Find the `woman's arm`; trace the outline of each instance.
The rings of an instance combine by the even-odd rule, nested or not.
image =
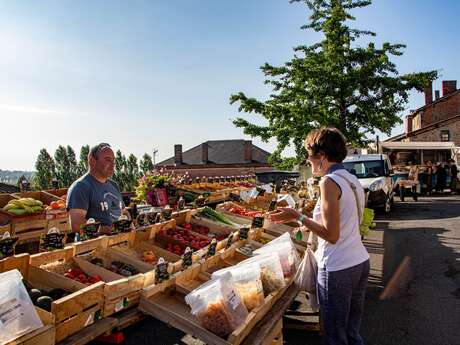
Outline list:
[[[303,223],[307,228],[328,242],[334,244],[338,241],[340,234],[340,208],[339,206],[340,190],[336,183],[329,178],[321,179],[320,185],[321,197],[321,207],[322,225],[309,218],[304,218]]]

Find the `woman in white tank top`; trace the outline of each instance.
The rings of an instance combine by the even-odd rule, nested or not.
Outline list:
[[[325,344],[337,344],[360,345],[364,343],[359,333],[369,270],[369,256],[361,240],[359,229],[359,219],[358,212],[362,212],[364,207],[364,192],[359,182],[355,176],[346,171],[341,163],[346,156],[347,152],[346,142],[342,134],[336,128],[321,128],[310,133],[306,139],[305,143],[314,176],[322,176],[320,184],[320,197],[313,212],[313,218],[308,218],[291,208],[280,208],[280,212],[270,215],[271,220],[285,222],[297,220],[318,236],[318,248],[315,254],[318,264],[318,282],[317,289]],[[359,199],[357,203],[350,184],[354,185]]]

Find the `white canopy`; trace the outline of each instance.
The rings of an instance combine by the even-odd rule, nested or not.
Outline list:
[[[404,149],[411,150],[446,150],[453,149],[457,148],[454,142],[381,142],[380,144],[381,148],[390,149],[400,150]]]

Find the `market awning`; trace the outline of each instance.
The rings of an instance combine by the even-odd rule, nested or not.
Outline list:
[[[412,150],[443,150],[441,149],[449,150],[457,148],[454,142],[381,142],[380,144],[381,148],[399,150],[403,149]]]

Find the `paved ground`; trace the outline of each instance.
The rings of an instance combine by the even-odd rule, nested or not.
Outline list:
[[[397,202],[391,215],[377,217],[377,228],[366,238],[365,243],[371,256],[371,273],[362,328],[362,333],[368,345],[420,344],[429,345],[449,345],[460,344],[459,328],[460,322],[460,197],[456,196],[443,197],[420,198],[418,202],[407,201],[403,203]],[[153,319],[147,320],[125,331],[127,339],[126,344],[153,344],[166,345],[190,343],[182,334]],[[291,345],[302,344],[320,344],[320,336],[300,331],[285,331],[285,344]],[[388,298],[380,300],[382,293]],[[410,263],[401,267],[402,262]]]

